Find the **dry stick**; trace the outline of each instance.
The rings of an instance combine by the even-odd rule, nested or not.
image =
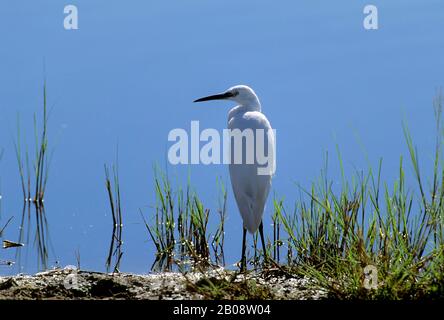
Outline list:
[[[10,222],[14,217],[12,215],[7,221],[0,231],[0,237],[4,236],[3,235],[3,233],[6,228]]]

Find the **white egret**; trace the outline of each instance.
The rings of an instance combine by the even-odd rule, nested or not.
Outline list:
[[[247,129],[251,129],[253,134],[256,148],[258,144],[258,138],[263,137],[262,145],[265,146],[268,156],[273,162],[271,170],[258,174],[258,169],[264,165],[257,162],[257,149],[256,151],[253,163],[249,163],[243,159],[248,157],[247,152],[253,152],[246,145],[248,141],[242,141],[242,160],[240,164],[234,161],[233,146],[231,146],[231,157],[229,167],[230,176],[232,187],[239,210],[243,220],[243,236],[241,266],[241,270],[244,271],[246,267],[246,259],[245,255],[246,241],[246,234],[247,230],[252,234],[259,230],[264,254],[265,261],[268,261],[263,232],[263,226],[262,219],[265,205],[270,189],[272,176],[274,172],[275,156],[275,137],[268,120],[261,111],[261,104],[256,94],[250,87],[243,85],[239,85],[230,88],[222,93],[201,98],[193,102],[199,102],[213,100],[231,100],[239,104],[230,110],[228,116],[228,129],[233,130],[238,129],[242,132]],[[257,133],[261,131],[256,129],[262,129],[262,136]]]

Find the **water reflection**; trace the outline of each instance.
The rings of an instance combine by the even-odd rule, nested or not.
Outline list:
[[[15,260],[19,268],[23,268],[23,263],[27,263],[22,261],[23,255],[23,250],[25,250],[25,256],[27,257],[29,248],[35,249],[37,258],[37,270],[45,270],[48,268],[49,248],[53,251],[49,233],[48,220],[47,220],[45,207],[42,201],[25,201],[23,206],[20,226],[19,231],[18,244],[24,244],[24,248],[20,247],[17,248]]]
[[[46,81],[43,82],[43,103],[39,113],[34,114],[34,158],[30,158],[30,152],[26,149],[22,151],[21,144],[21,128],[19,118],[17,121],[17,138],[14,144],[24,202],[23,203],[21,219],[19,230],[18,243],[23,243],[27,258],[28,251],[31,244],[36,249],[37,261],[37,270],[46,270],[48,267],[48,249],[50,242],[48,223],[44,203],[45,193],[48,180],[48,176],[50,161],[50,157],[48,151],[48,115],[47,100]],[[15,261],[20,269],[23,268],[22,253],[22,248],[18,247],[16,252]]]
[[[3,239],[3,235],[5,230],[10,223],[13,218],[14,217],[10,217],[7,221],[2,227],[0,224],[0,239]],[[15,243],[11,241],[7,240],[4,240],[2,241],[3,245],[3,249],[5,249],[15,247],[14,245]],[[14,263],[13,261],[7,260],[0,260],[0,265],[12,266]],[[0,204],[1,202],[1,195],[0,197]],[[21,244],[16,244],[19,245]]]

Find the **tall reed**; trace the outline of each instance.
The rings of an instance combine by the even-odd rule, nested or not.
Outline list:
[[[109,168],[105,165],[104,167],[105,171],[105,183],[109,201],[112,219],[112,233],[108,255],[106,262],[106,267],[108,271],[113,267],[113,272],[119,272],[120,265],[123,254],[122,247],[123,243],[122,236],[123,223],[122,214],[121,197],[119,177],[118,156],[117,157],[117,164],[112,166],[112,179],[111,177]]]

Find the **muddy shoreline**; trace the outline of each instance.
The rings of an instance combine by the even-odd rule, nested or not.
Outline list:
[[[169,272],[143,275],[123,273],[104,273],[80,270],[73,268],[65,268],[41,272],[34,275],[19,274],[12,276],[0,277],[0,299],[4,300],[17,299],[23,300],[32,299],[72,299],[79,300],[100,299],[171,300],[212,299],[212,295],[216,294],[218,298],[227,299],[248,299],[250,294],[260,294],[252,298],[277,299],[320,299],[326,296],[325,291],[312,289],[307,279],[290,278],[283,276],[267,277],[253,272],[246,275],[239,275],[234,272],[221,269],[205,273],[193,272],[185,274],[173,272]]]

